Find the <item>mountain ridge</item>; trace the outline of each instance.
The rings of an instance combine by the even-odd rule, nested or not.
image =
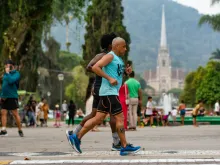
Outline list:
[[[160,38],[162,10],[162,5],[165,4],[166,27],[167,37],[167,41],[172,61],[172,67],[182,67],[187,71],[192,69],[196,69],[199,65],[204,65],[208,60],[211,54],[219,45],[220,39],[220,35],[212,30],[208,25],[198,26],[198,22],[201,16],[196,9],[186,6],[180,4],[171,0],[123,0],[124,14],[124,24],[130,34],[131,40],[129,57],[133,62],[136,72],[141,73],[145,70],[150,69],[154,69],[156,66],[157,57],[160,43]],[[78,25],[75,21],[69,25],[75,32],[70,33],[70,40],[72,43],[71,50],[81,55],[81,46],[84,42],[84,37],[85,29],[83,29],[85,23]],[[52,28],[52,34],[61,44],[63,49],[65,49],[65,27],[58,26]],[[77,25],[78,29],[76,29]]]

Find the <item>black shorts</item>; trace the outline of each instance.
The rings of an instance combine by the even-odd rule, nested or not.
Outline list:
[[[93,95],[93,101],[92,108],[97,109],[99,104],[100,98],[101,97],[97,95]]]
[[[192,115],[193,118],[196,118],[198,116],[196,115]]]
[[[153,117],[153,115],[146,115],[145,113],[145,118]]]
[[[17,110],[19,106],[18,103],[18,99],[16,98],[5,98],[7,99],[2,99],[1,106],[2,109],[11,110]]]
[[[105,114],[109,113],[113,115],[116,115],[122,113],[122,107],[118,97],[119,96],[113,95],[109,96],[100,96],[100,98],[97,110],[98,112],[107,113]]]

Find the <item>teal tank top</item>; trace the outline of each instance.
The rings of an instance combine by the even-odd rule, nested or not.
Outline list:
[[[113,55],[113,59],[109,64],[102,68],[103,71],[108,75],[113,78],[117,80],[118,84],[114,86],[111,85],[107,79],[103,78],[102,77],[102,82],[101,87],[99,92],[99,96],[103,96],[116,95],[118,96],[119,94],[119,90],[122,84],[122,82],[125,66],[123,60],[112,51],[107,54],[111,54]]]

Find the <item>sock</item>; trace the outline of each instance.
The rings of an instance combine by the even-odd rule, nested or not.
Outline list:
[[[114,145],[118,145],[120,141],[119,137],[117,133],[117,132],[113,133],[112,132],[113,141]]]
[[[79,124],[75,129],[75,130],[72,131],[76,134],[79,133],[82,128],[83,127]]]
[[[5,131],[6,129],[6,127],[2,127],[2,130]]]

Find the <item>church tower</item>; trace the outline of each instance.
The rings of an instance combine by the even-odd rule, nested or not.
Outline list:
[[[172,76],[171,69],[172,71],[171,65],[171,61],[167,44],[166,30],[165,13],[164,6],[163,4],[162,12],[162,16],[161,33],[160,46],[158,55],[157,64],[157,80],[159,83],[159,92],[167,92],[170,88],[171,90],[171,82]]]

